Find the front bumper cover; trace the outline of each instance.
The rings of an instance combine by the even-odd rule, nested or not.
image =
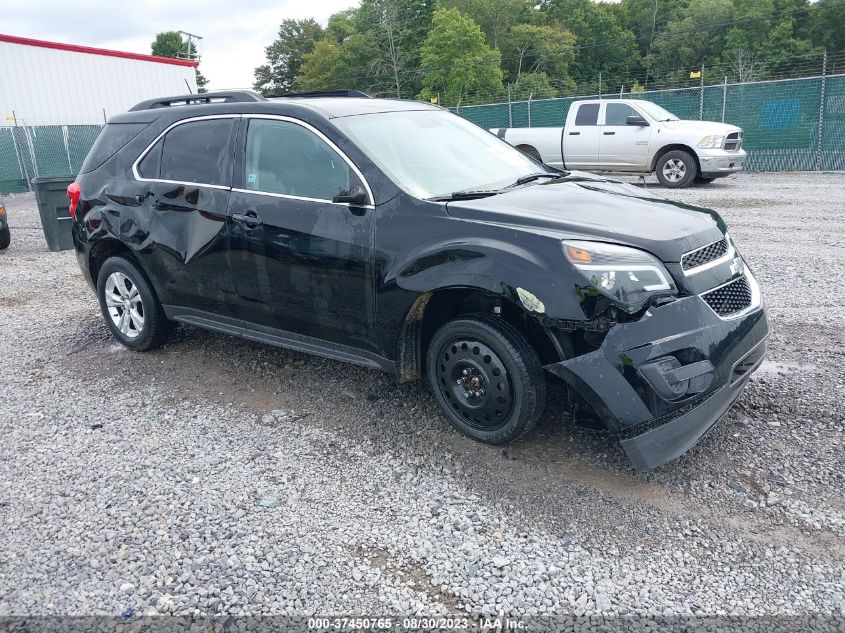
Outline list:
[[[571,359],[547,365],[545,369],[562,378],[592,406],[609,430],[620,434],[622,446],[636,468],[651,469],[677,458],[694,445],[721,417],[740,394],[750,375],[763,360],[769,328],[763,306],[737,319],[720,318],[698,295],[681,298],[664,305],[650,308],[639,321],[613,325],[599,349]],[[685,367],[703,367],[690,382],[690,391],[678,400],[667,400],[641,369],[660,358],[681,358]]]
[[[741,149],[734,151],[728,151],[720,149],[707,150],[703,149],[699,149],[697,153],[700,169],[700,176],[707,178],[715,178],[727,176],[737,172],[743,170],[747,159],[747,154],[745,150]]]

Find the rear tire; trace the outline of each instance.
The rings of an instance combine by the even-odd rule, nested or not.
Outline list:
[[[156,348],[166,341],[170,327],[159,301],[152,287],[138,265],[125,257],[115,256],[107,259],[99,270],[97,284],[97,293],[102,313],[107,325],[116,339],[124,346],[135,351],[146,351]]]
[[[698,173],[698,167],[694,156],[683,150],[673,150],[664,154],[658,159],[655,171],[657,178],[661,185],[670,188],[682,188],[690,185],[696,177]]]
[[[428,347],[426,373],[435,398],[445,416],[456,429],[477,440],[492,444],[506,443],[523,435],[532,429],[541,417],[545,405],[546,383],[537,353],[517,330],[504,321],[484,314],[457,318],[444,324],[434,335]]]
[[[1,230],[0,231],[0,250],[6,249],[10,244],[10,229],[8,225]]]

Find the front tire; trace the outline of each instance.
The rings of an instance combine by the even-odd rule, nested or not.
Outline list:
[[[0,250],[6,249],[10,244],[10,229],[8,225],[1,230],[0,231]]]
[[[455,319],[446,323],[434,334],[427,351],[427,376],[435,397],[445,416],[456,429],[473,438],[492,445],[506,443],[529,432],[541,417],[545,405],[546,383],[537,353],[517,330],[504,321],[485,315],[475,315]]]
[[[107,325],[116,339],[124,346],[135,351],[146,351],[159,346],[166,341],[169,328],[163,309],[154,291],[137,264],[124,257],[116,256],[106,260],[100,268],[97,283],[97,293],[102,313]]]
[[[656,167],[656,176],[661,185],[670,188],[682,188],[690,185],[696,177],[698,173],[698,167],[694,156],[688,152],[681,150],[674,150],[666,153],[659,158]]]

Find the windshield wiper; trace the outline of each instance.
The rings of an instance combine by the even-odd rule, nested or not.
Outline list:
[[[506,188],[511,188],[517,186],[529,183],[537,180],[541,178],[557,178],[561,176],[561,174],[555,174],[547,172],[538,172],[523,176],[519,178],[512,184]]]
[[[442,201],[465,200],[489,197],[501,193],[501,190],[466,190],[462,191],[456,191],[448,195],[436,196],[428,199],[432,201]]]

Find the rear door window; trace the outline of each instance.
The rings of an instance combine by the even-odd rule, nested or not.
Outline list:
[[[232,158],[230,147],[230,139],[234,118],[193,121],[179,125],[168,132],[163,141],[160,162],[160,179],[178,182],[225,186],[230,186]]]
[[[598,122],[599,104],[582,104],[578,106],[575,121],[575,125],[584,126],[595,126]]]
[[[361,181],[343,158],[321,138],[305,127],[288,121],[264,119],[250,119],[248,128],[245,153],[245,188],[253,191],[271,193],[329,201],[341,191],[349,191],[352,186],[362,186]]]

